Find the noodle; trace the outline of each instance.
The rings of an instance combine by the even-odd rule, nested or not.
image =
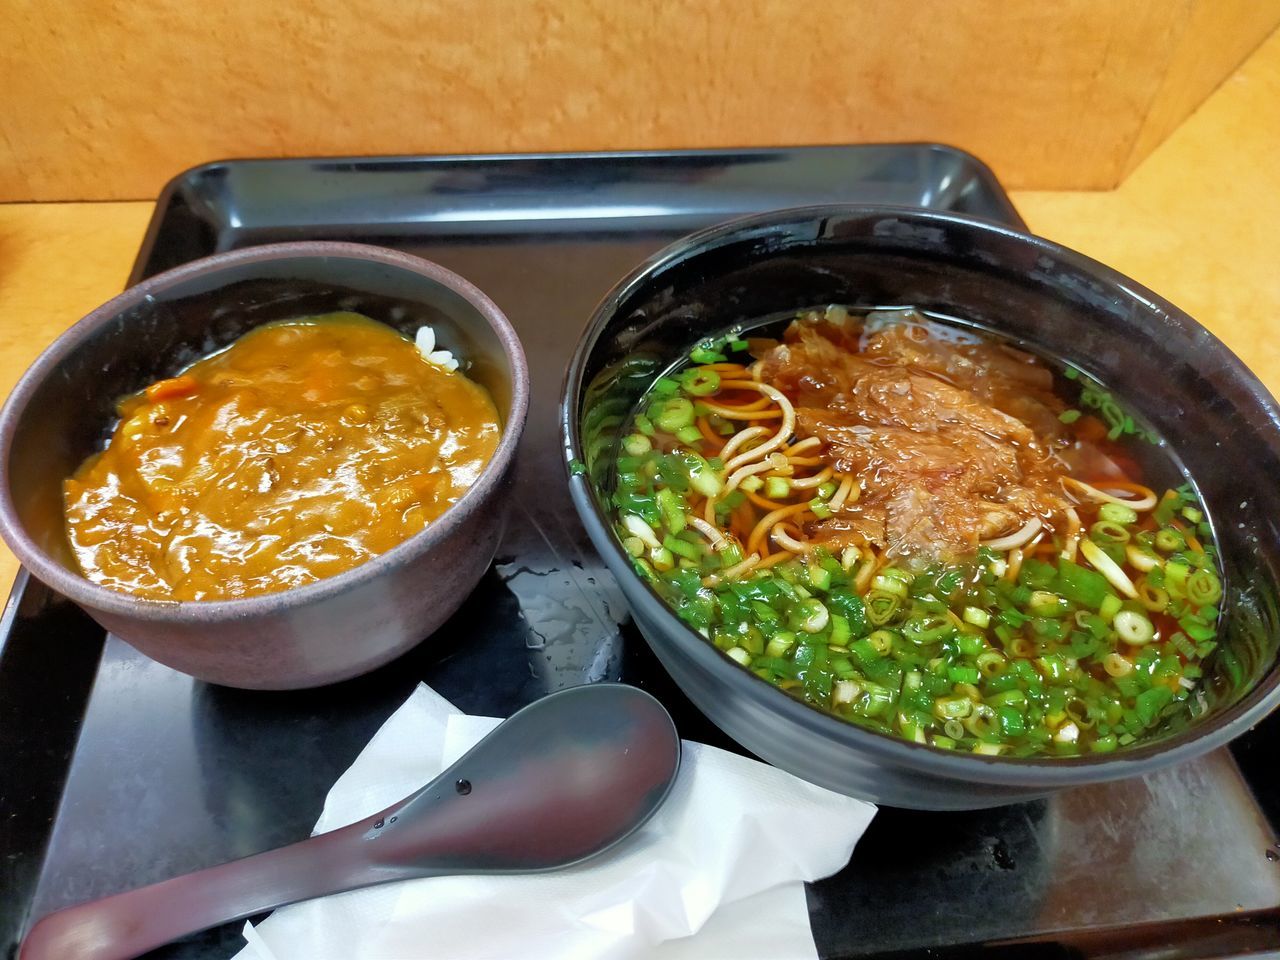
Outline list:
[[[759,520],[748,539],[747,549],[754,552],[759,549],[761,542],[773,526],[781,520],[807,512],[810,508],[806,502],[802,504],[787,506],[772,511]]]
[[[846,502],[856,502],[859,494],[859,485],[849,476],[845,476],[829,504],[830,508],[834,511],[838,511]]]
[[[750,463],[733,472],[728,478],[725,485],[726,492],[730,492],[738,487],[744,479],[750,476],[766,472],[774,468],[772,463],[767,462]]]
[[[1081,523],[1078,512],[1073,508],[1069,508],[1065,511],[1068,521],[1068,528],[1066,538],[1066,544],[1059,555],[1064,559],[1074,561],[1076,556],[1081,529]]]
[[[1032,517],[1017,531],[1012,534],[992,540],[984,541],[982,545],[991,549],[1001,551],[1023,546],[1030,542],[1040,531],[1043,526],[1042,521],[1037,517]]]
[[[1117,497],[1109,494],[1100,489],[1069,476],[1065,476],[1060,479],[1064,486],[1077,489],[1090,499],[1099,502],[1108,502],[1126,506],[1140,512],[1156,507],[1157,499],[1154,491],[1140,485],[1120,482],[1107,482],[1107,486],[1143,494],[1137,499]]]
[[[770,439],[756,447],[736,457],[725,464],[725,470],[733,470],[745,463],[760,459],[766,454],[784,445],[788,438],[792,437],[795,427],[795,413],[790,401],[778,390],[768,385],[753,382],[752,386],[771,399],[781,408],[782,423],[777,433]]]
[[[785,549],[797,554],[808,552],[812,548],[811,544],[797,540],[788,533],[780,522],[771,529],[771,537],[777,544]]]
[[[792,458],[795,454],[812,450],[821,447],[821,441],[816,437],[809,437],[793,444],[784,449],[783,452],[787,457]]]
[[[689,517],[688,523],[707,537],[716,551],[722,551],[729,546],[729,542],[713,524],[696,517]]]
[[[768,435],[769,431],[762,427],[754,426],[739,431],[735,434],[725,443],[720,452],[721,459],[729,458],[741,446],[757,439]]]
[[[709,411],[727,419],[752,420],[777,418],[783,415],[781,411],[768,409],[750,410],[745,410],[704,401],[701,404]]]
[[[830,479],[833,473],[832,468],[828,466],[817,474],[806,478],[794,479],[790,480],[790,486],[795,489],[810,489],[818,487]]]
[[[703,586],[714,586],[725,580],[733,580],[741,578],[745,574],[750,572],[759,567],[761,558],[759,554],[753,553],[741,562],[716,574],[711,574],[703,578]]]

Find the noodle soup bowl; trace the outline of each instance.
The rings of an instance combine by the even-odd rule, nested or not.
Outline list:
[[[308,242],[253,247],[198,260],[146,280],[88,315],[55,341],[25,373],[0,413],[0,533],[32,574],[79,605],[107,629],[160,663],[209,682],[252,689],[292,689],[324,685],[370,671],[420,643],[458,608],[492,562],[503,527],[503,502],[528,406],[528,376],[521,344],[500,310],[479,289],[441,266],[395,251],[359,244]],[[238,599],[174,602],[142,599],[92,583],[80,574],[68,542],[63,519],[62,484],[111,435],[118,400],[228,345],[249,330],[275,320],[354,310],[411,336],[424,324],[435,328],[438,345],[461,360],[465,374],[488,390],[501,417],[502,433],[494,454],[473,485],[435,521],[391,549],[335,576],[285,590]]]
[[[1276,669],[1280,535],[1280,408],[1245,365],[1193,319],[1157,295],[1085,256],[995,223],[912,208],[840,206],[787,210],[739,220],[692,235],[658,253],[615,286],[592,315],[568,371],[562,406],[562,432],[572,496],[589,534],[626,596],[638,628],[681,688],[704,713],[742,746],[771,763],[829,789],[891,805],[927,809],[977,808],[1036,797],[1064,788],[1140,775],[1218,748],[1262,719],[1280,700],[1280,672]],[[654,380],[704,338],[738,325],[829,303],[865,309],[903,304],[972,322],[1096,377],[1164,436],[1168,450],[1188,471],[1214,524],[1226,578],[1218,645],[1186,710],[1126,748],[1074,757],[1014,758],[942,749],[856,726],[809,706],[742,668],[682,621],[637,572],[614,532],[610,504],[619,445],[629,412]]]

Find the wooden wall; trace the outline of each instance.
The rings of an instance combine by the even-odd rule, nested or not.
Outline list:
[[[197,163],[226,157],[648,148],[923,140],[951,142],[983,156],[1010,187],[1111,188],[1168,134],[1280,21],[1280,0],[537,0],[345,0],[333,3],[256,0],[0,0],[0,200],[151,198],[172,174]]]

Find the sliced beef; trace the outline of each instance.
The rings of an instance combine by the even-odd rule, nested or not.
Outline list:
[[[837,326],[797,324],[785,340],[762,357],[765,380],[781,388],[797,407],[797,433],[821,439],[825,458],[860,482],[861,496],[827,520],[814,523],[807,533],[834,548],[868,542],[899,555],[929,561],[971,553],[981,541],[1013,531],[1035,515],[1050,525],[1068,505],[1057,482],[1064,466],[1055,451],[1067,443],[1057,414],[1063,405],[1052,393],[1052,374],[1035,358],[993,343],[957,343],[932,335],[925,325],[892,326],[867,335]]]

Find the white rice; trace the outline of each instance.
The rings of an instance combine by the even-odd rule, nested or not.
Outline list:
[[[417,330],[415,344],[418,350],[427,361],[450,372],[456,371],[460,365],[449,350],[436,350],[436,337],[432,327],[424,325]]]

